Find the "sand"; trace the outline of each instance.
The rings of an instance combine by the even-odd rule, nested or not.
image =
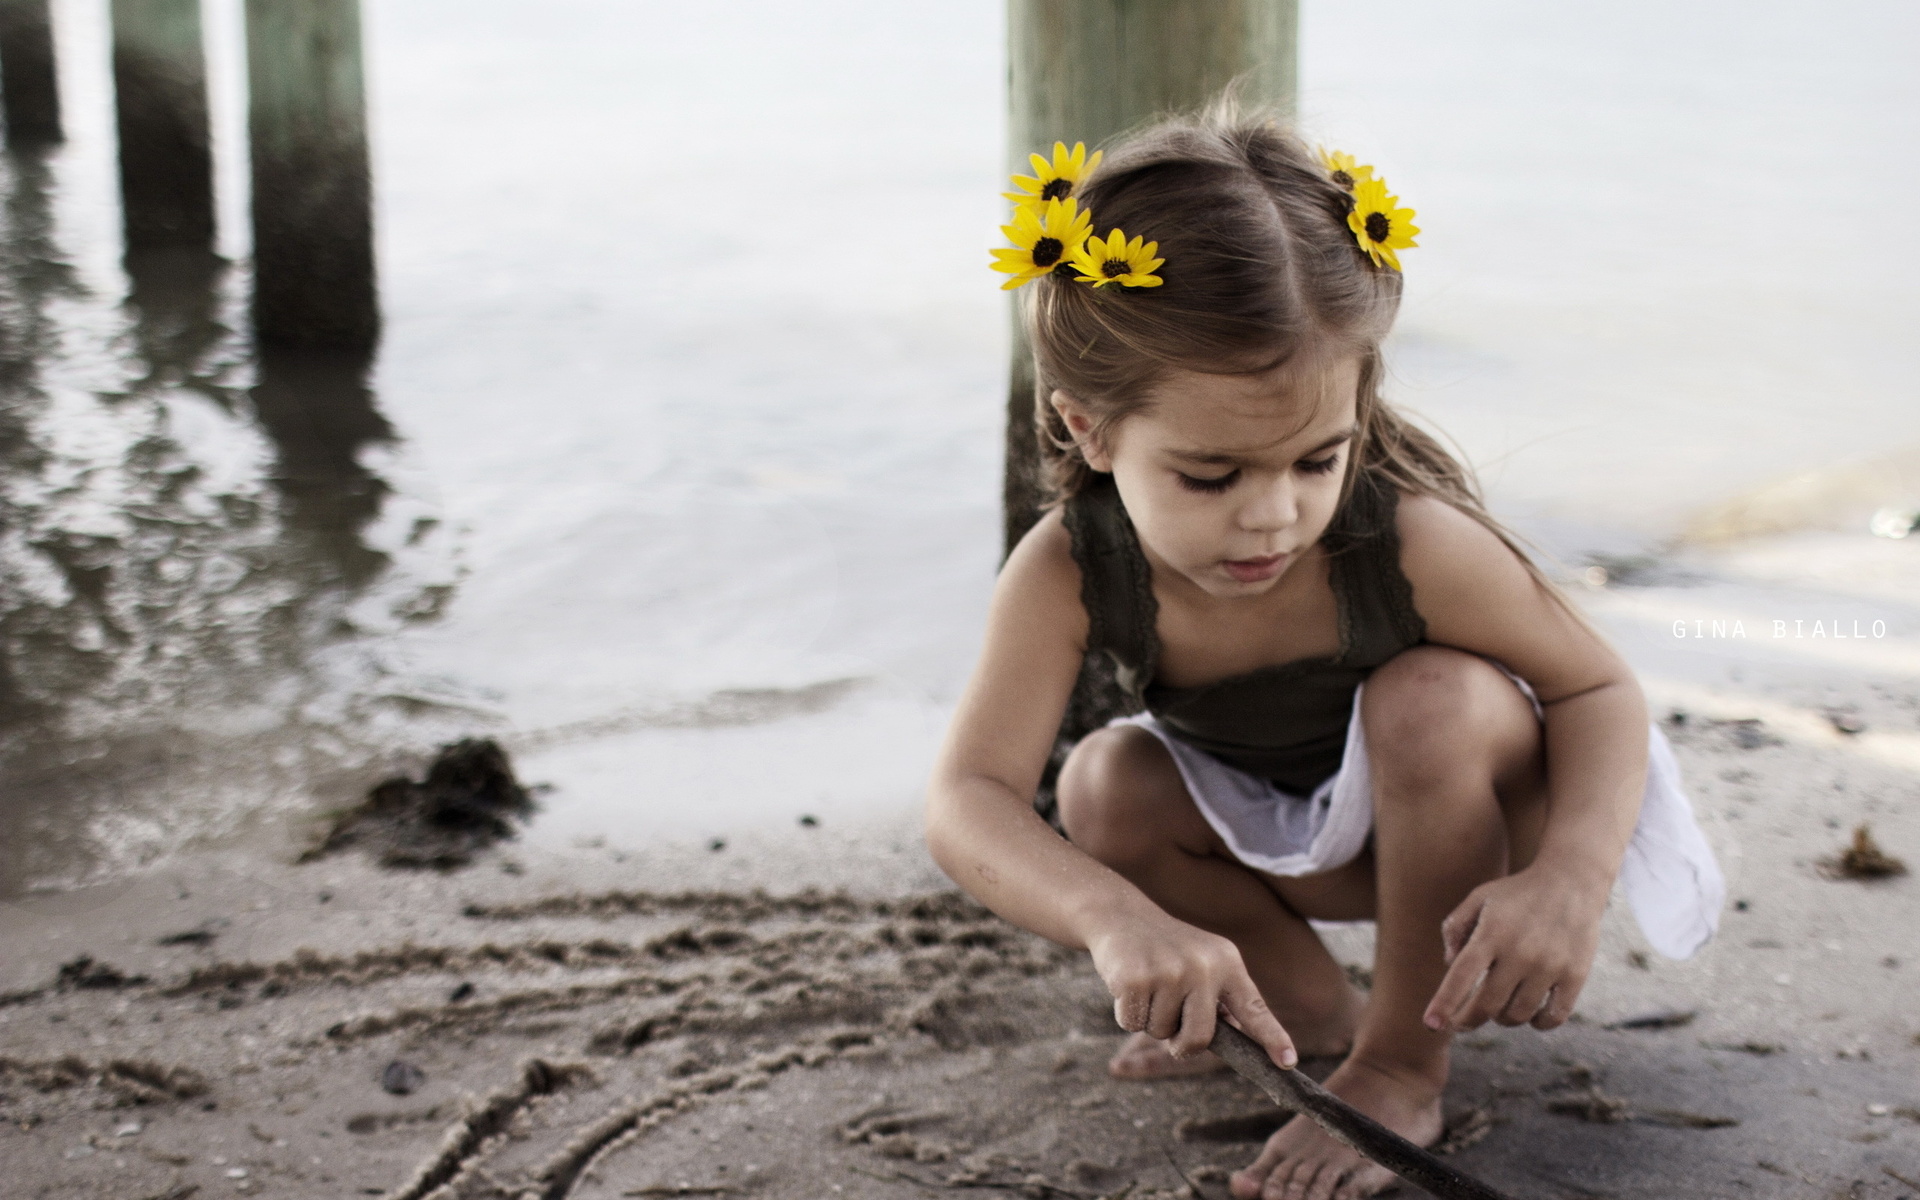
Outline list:
[[[893,819],[845,829],[797,827],[705,846],[550,853],[506,845],[453,872],[382,870],[353,854],[302,864],[284,836],[185,856],[117,884],[0,904],[0,1197],[166,1199],[257,1194],[290,1197],[907,1197],[962,1191],[1040,1197],[1226,1196],[1225,1173],[1247,1161],[1275,1117],[1253,1088],[1227,1074],[1146,1084],[1111,1081],[1103,1066],[1121,1038],[1086,960],[1003,924],[951,890],[922,850],[906,804]],[[1920,867],[1920,776],[1901,757],[1920,729],[1913,686],[1852,676],[1813,696],[1788,682],[1727,694],[1650,683],[1678,754],[1735,899],[1714,945],[1685,964],[1652,955],[1617,900],[1575,1021],[1553,1033],[1491,1028],[1460,1038],[1448,1103],[1454,1161],[1519,1197],[1920,1197],[1920,881],[1911,873],[1866,881],[1830,870],[1864,823],[1885,852]],[[1339,956],[1362,971],[1371,957],[1368,926],[1327,928]],[[1842,733],[1829,712],[1838,703],[1864,730]]]

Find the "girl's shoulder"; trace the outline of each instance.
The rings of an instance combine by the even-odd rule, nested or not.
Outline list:
[[[1401,570],[1412,589],[1415,608],[1427,625],[1430,640],[1500,657],[1491,647],[1528,626],[1566,636],[1585,627],[1563,595],[1514,545],[1473,515],[1437,496],[1402,493],[1396,520]]]
[[[1045,512],[1014,547],[1001,570],[995,590],[994,608],[1011,610],[1023,622],[1069,636],[1084,646],[1089,623],[1082,601],[1082,572],[1073,552],[1073,541],[1060,506]]]
[[[1419,596],[1424,591],[1428,598],[1531,579],[1519,555],[1495,532],[1473,516],[1438,496],[1400,491],[1394,521],[1398,537],[1401,569]]]

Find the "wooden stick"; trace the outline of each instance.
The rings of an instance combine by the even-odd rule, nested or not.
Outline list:
[[[1403,1179],[1445,1200],[1511,1200],[1502,1192],[1454,1168],[1346,1104],[1297,1069],[1284,1070],[1274,1065],[1263,1046],[1223,1020],[1218,1025],[1210,1047],[1239,1074],[1253,1083],[1281,1107],[1305,1114],[1334,1138]]]

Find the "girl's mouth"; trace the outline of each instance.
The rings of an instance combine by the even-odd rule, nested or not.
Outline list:
[[[1287,554],[1277,554],[1269,556],[1240,560],[1227,560],[1224,564],[1227,571],[1238,581],[1244,583],[1260,582],[1277,576],[1287,562]]]

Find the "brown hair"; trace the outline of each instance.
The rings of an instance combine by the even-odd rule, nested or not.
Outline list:
[[[1377,474],[1404,492],[1441,498],[1495,533],[1554,596],[1560,596],[1510,533],[1487,512],[1472,471],[1383,399],[1381,344],[1399,308],[1401,274],[1374,265],[1346,224],[1354,200],[1298,138],[1269,116],[1241,114],[1229,97],[1199,115],[1165,119],[1109,146],[1100,165],[1075,191],[1099,235],[1117,227],[1159,243],[1161,287],[1137,290],[1079,283],[1065,267],[1031,286],[1024,317],[1036,367],[1035,419],[1044,470],[1057,504],[1083,491],[1094,474],[1049,398],[1056,388],[1072,395],[1093,415],[1095,439],[1147,405],[1147,394],[1172,368],[1219,375],[1267,372],[1308,353],[1359,356],[1358,425],[1345,487],[1359,470]]]

